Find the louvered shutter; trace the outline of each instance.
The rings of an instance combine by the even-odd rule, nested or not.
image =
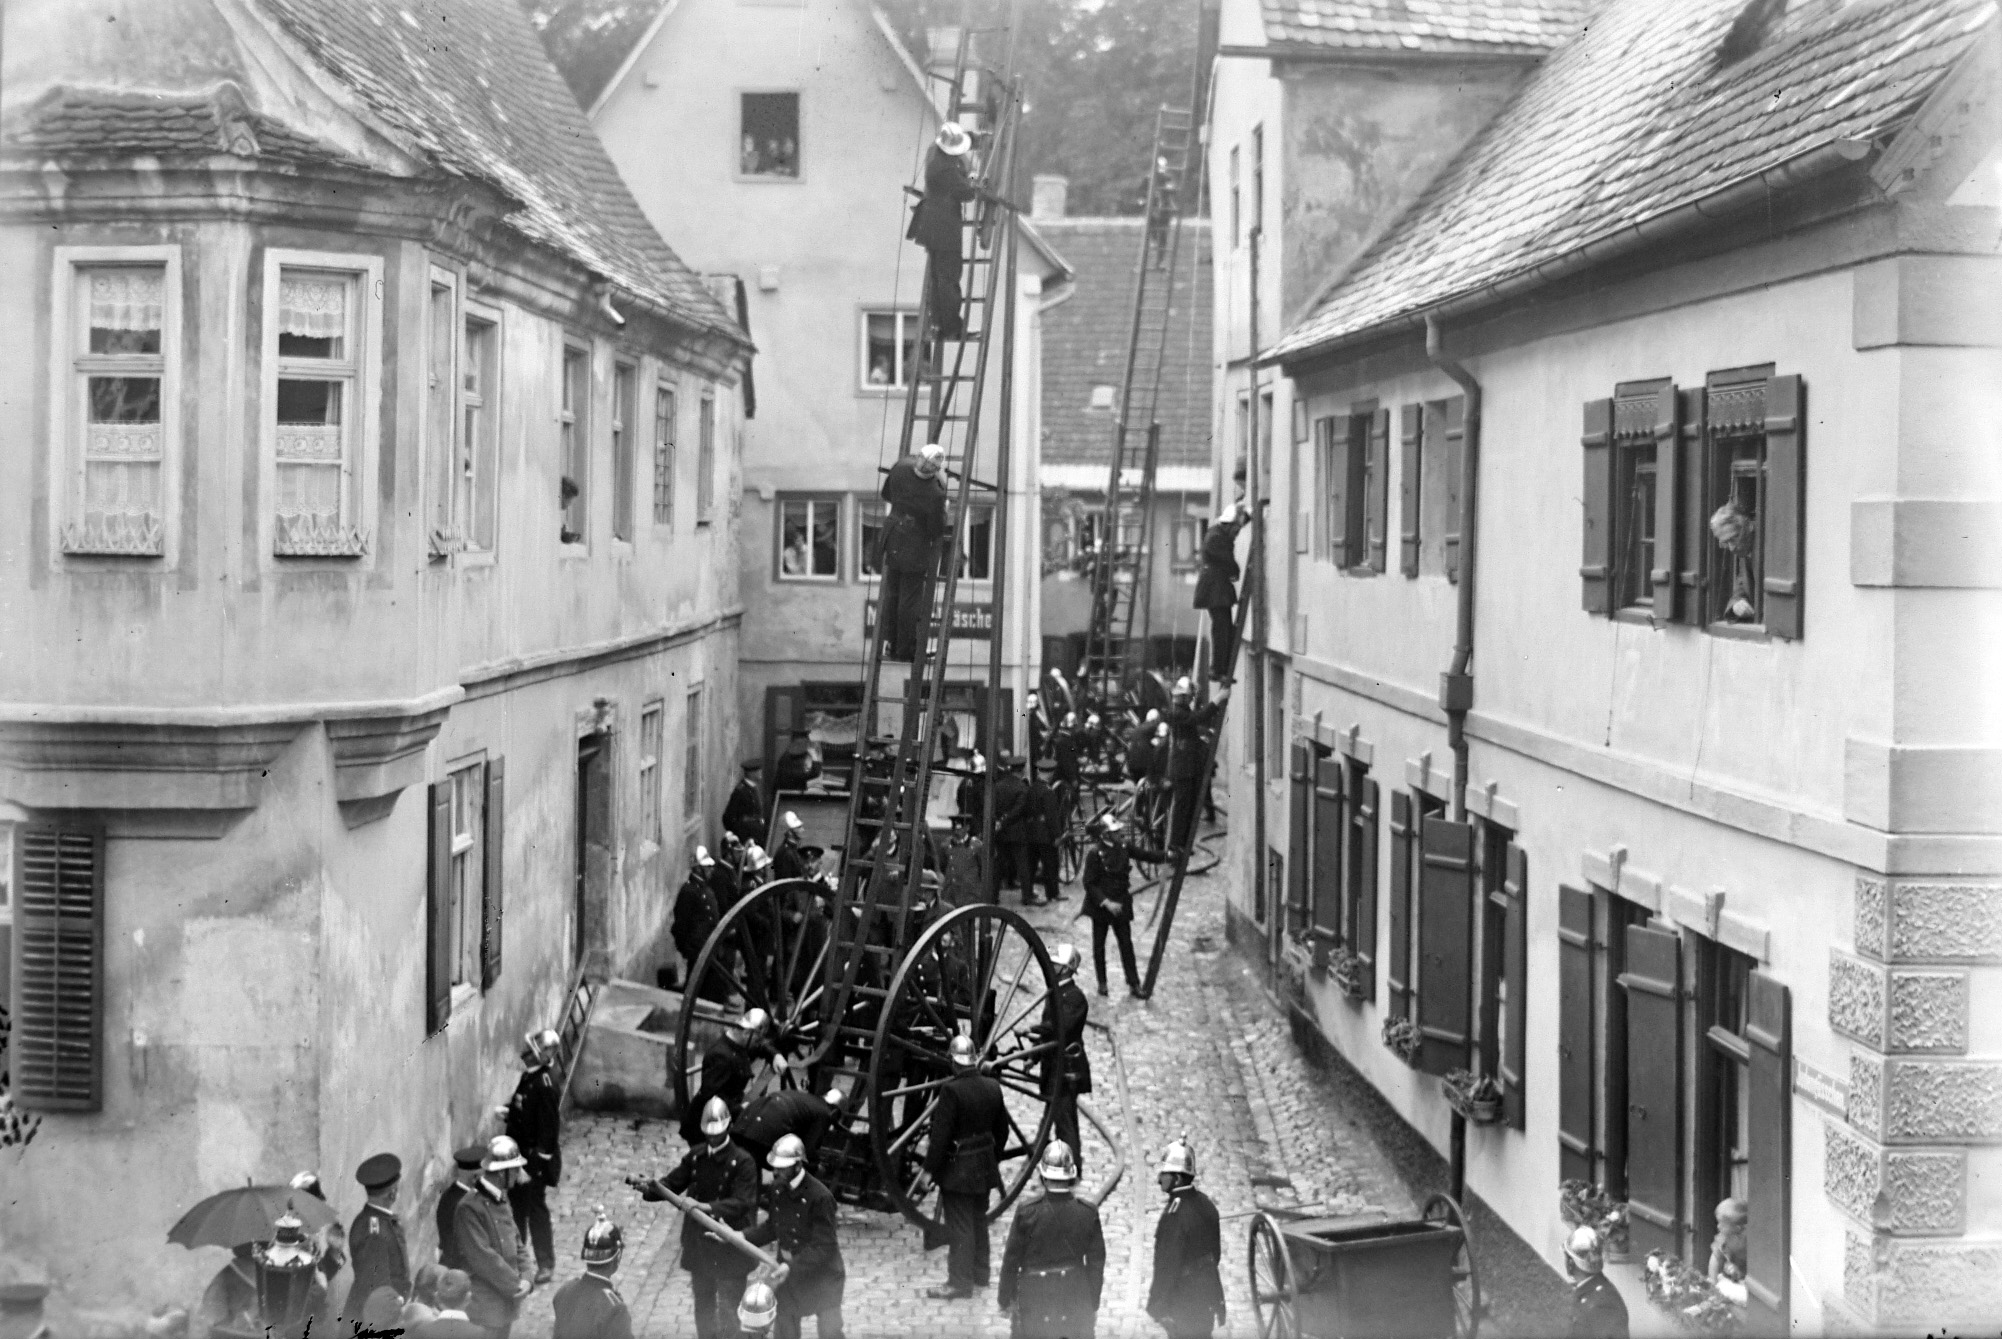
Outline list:
[[[1356,865],[1358,877],[1353,893],[1353,920],[1352,947],[1358,958],[1357,974],[1359,999],[1373,1002],[1375,995],[1377,933],[1378,861],[1377,825],[1379,802],[1379,785],[1374,779],[1363,778],[1353,812],[1352,838],[1358,849]]]
[[[1297,935],[1307,923],[1310,879],[1309,830],[1313,784],[1311,751],[1306,743],[1296,740],[1290,745],[1287,894],[1288,928]]]
[[[1654,549],[1651,570],[1653,617],[1664,622],[1674,620],[1678,606],[1678,557],[1680,508],[1678,504],[1683,472],[1680,466],[1679,402],[1677,388],[1670,382],[1657,391],[1654,422],[1656,477]]]
[[[11,1047],[12,1097],[22,1108],[51,1111],[98,1111],[102,1107],[103,834],[90,829],[30,823],[17,826],[15,842],[14,1008]]]
[[[1708,619],[1707,565],[1712,541],[1708,528],[1708,509],[1706,419],[1707,397],[1704,387],[1681,390],[1680,417],[1681,446],[1677,454],[1680,515],[1678,519],[1678,610],[1682,622],[1701,627]]]
[[[1437,1075],[1470,1065],[1471,1000],[1471,956],[1474,895],[1471,825],[1428,816],[1421,824],[1418,905],[1419,958],[1416,983],[1417,1023],[1424,1040],[1416,1068]]]
[[[1748,1004],[1748,1180],[1747,1287],[1755,1300],[1778,1324],[1755,1328],[1785,1333],[1787,1319],[1790,1239],[1791,1111],[1790,994],[1787,988],[1761,970],[1749,974]]]
[[[1799,639],[1802,634],[1802,593],[1804,493],[1804,393],[1799,376],[1770,377],[1766,384],[1766,515],[1762,524],[1764,551],[1764,625],[1767,632],[1776,638]]]
[[[1618,979],[1627,996],[1628,1033],[1627,1186],[1632,1242],[1636,1254],[1659,1248],[1674,1254],[1679,1249],[1680,1199],[1682,1011],[1680,997],[1680,940],[1675,933],[1644,926],[1628,926],[1625,932],[1625,970]]]
[[[1415,403],[1404,406],[1401,412],[1399,495],[1400,529],[1400,573],[1408,578],[1419,574],[1421,538],[1421,497],[1423,422],[1423,407]]]
[[[482,902],[483,906],[482,942],[482,990],[490,989],[500,978],[502,967],[503,921],[503,873],[505,853],[505,794],[504,759],[494,757],[486,765]]]
[[[426,1036],[444,1030],[450,1015],[452,960],[450,901],[452,825],[452,788],[449,780],[430,784],[427,875]]]
[[[1325,757],[1317,760],[1314,799],[1313,880],[1313,926],[1319,936],[1340,943],[1342,927],[1340,908],[1343,841],[1343,765],[1338,757]]]
[[[1577,888],[1559,885],[1559,994],[1558,1043],[1560,1179],[1593,1180],[1595,1155],[1593,1070],[1594,1048],[1591,978],[1593,905],[1589,894]]]
[[[1613,409],[1611,398],[1589,401],[1584,408],[1584,429],[1582,439],[1582,521],[1583,545],[1580,573],[1582,580],[1582,607],[1589,613],[1610,614],[1612,595],[1609,566],[1610,560],[1611,478],[1610,461]]]
[[[1330,417],[1318,421],[1324,436],[1324,446],[1321,452],[1325,547],[1326,558],[1338,566],[1346,566],[1348,561],[1348,489],[1350,445],[1347,422]]]
[[[1372,417],[1368,440],[1367,477],[1369,481],[1369,492],[1365,502],[1368,546],[1364,559],[1369,569],[1380,573],[1386,571],[1387,560],[1389,453],[1391,418],[1390,410],[1386,408],[1377,411]]]
[[[1527,968],[1527,876],[1525,851],[1511,842],[1507,847],[1503,887],[1503,963],[1506,982],[1505,1013],[1503,1031],[1504,1048],[1499,1063],[1505,1122],[1518,1132],[1526,1127],[1525,1095]]]
[[[1403,1018],[1409,1015],[1411,900],[1411,872],[1414,841],[1411,795],[1404,790],[1392,794],[1389,824],[1391,851],[1388,918],[1389,926],[1388,961],[1386,973],[1389,1012],[1392,1017]]]

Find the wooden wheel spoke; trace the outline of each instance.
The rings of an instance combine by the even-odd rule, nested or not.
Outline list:
[[[997,1019],[1006,1016],[1008,1007],[1012,1001],[1030,964],[1035,961],[1033,953],[1025,952],[1022,961],[1018,966],[1010,982],[1007,993],[997,1005],[995,1013]],[[983,1049],[983,1055],[992,1048],[998,1039],[1005,1034],[1005,1029],[997,1028],[990,1036],[986,1045]]]
[[[933,1079],[918,1083],[905,1085],[885,1090],[878,1095],[886,1100],[942,1088],[950,1079]]]
[[[1018,1092],[1041,1101],[1042,1095],[1039,1089],[1031,1086],[1025,1082],[1009,1079],[997,1079],[1003,1088]]]
[[[929,1100],[918,1116],[911,1120],[892,1142],[889,1150],[893,1156],[901,1153],[904,1147],[921,1131],[926,1127],[938,1103],[938,1099],[934,1097]]]

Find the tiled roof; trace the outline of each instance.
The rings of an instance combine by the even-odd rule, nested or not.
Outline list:
[[[652,229],[517,5],[500,0],[257,0],[312,58],[359,95],[371,112],[442,170],[485,182],[519,203],[507,221],[521,233],[608,277],[622,290],[696,328],[741,335],[734,319]]]
[[[1261,0],[1267,38],[1270,43],[1372,51],[1401,51],[1446,54],[1540,54],[1561,44],[1577,30],[1591,6],[1591,0]]]
[[[326,163],[343,159],[335,150],[266,116],[248,110],[234,85],[220,85],[206,96],[180,97],[58,86],[8,118],[3,138],[7,150],[69,157],[108,153],[168,157],[232,154],[289,161]]]
[[[1996,14],[1996,0],[1857,0],[1727,65],[1719,50],[1746,0],[1611,0],[1576,41],[1553,55],[1408,212],[1271,352],[1272,357],[1292,356],[1535,270],[1593,242],[1772,169],[1806,152],[1843,140],[1879,136],[1907,117]]]
[[[1042,316],[1042,460],[1048,464],[1110,464],[1114,417],[1110,408],[1090,408],[1094,387],[1117,387],[1123,375],[1135,294],[1135,265],[1145,223],[1140,218],[1038,218],[1033,224],[1073,268],[1074,293]],[[1162,425],[1160,465],[1207,465],[1210,458],[1212,285],[1207,223],[1184,219],[1155,417]],[[1159,280],[1166,272],[1152,271],[1149,278]]]

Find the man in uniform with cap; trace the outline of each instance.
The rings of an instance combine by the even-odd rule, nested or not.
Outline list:
[[[942,339],[959,340],[965,335],[961,281],[963,262],[963,205],[978,194],[968,170],[968,153],[972,146],[972,136],[954,121],[942,125],[925,160],[923,195],[915,207],[906,236],[927,251],[926,300],[934,332]]]
[[[683,971],[692,974],[703,946],[720,921],[721,906],[712,878],[715,861],[705,846],[698,845],[695,849],[686,878],[677,896],[671,920],[670,930],[674,945],[683,962]],[[705,997],[719,1003],[722,986],[720,975],[717,981],[708,985]]]
[[[938,1189],[948,1251],[946,1283],[927,1290],[933,1298],[962,1298],[989,1284],[990,1276],[988,1225],[986,1215],[990,1193],[1001,1188],[999,1157],[1008,1133],[1008,1117],[1000,1082],[980,1071],[978,1051],[971,1037],[958,1033],[951,1040],[947,1054],[953,1076],[938,1090],[929,1128],[924,1174]]]
[[[1105,942],[1108,931],[1117,942],[1123,972],[1131,994],[1138,998],[1141,988],[1131,933],[1134,911],[1130,886],[1132,857],[1158,862],[1168,860],[1168,853],[1128,844],[1123,823],[1115,814],[1107,813],[1099,819],[1093,830],[1094,843],[1085,859],[1081,875],[1085,891],[1084,910],[1092,925],[1093,957],[1098,994],[1108,994]]]
[[[1169,1200],[1156,1224],[1152,1281],[1145,1310],[1174,1339],[1210,1339],[1214,1325],[1225,1325],[1227,1313],[1219,1270],[1221,1254],[1220,1220],[1214,1202],[1194,1188],[1195,1160],[1186,1134],[1168,1145],[1157,1168],[1157,1180]]]
[[[400,1184],[401,1162],[395,1154],[384,1152],[369,1157],[358,1166],[355,1177],[364,1189],[368,1201],[353,1220],[348,1234],[354,1272],[345,1309],[352,1317],[378,1287],[387,1286],[395,1290],[400,1303],[412,1294],[411,1277],[403,1229],[393,1210]]]
[[[918,665],[926,649],[924,632],[932,581],[939,567],[941,548],[949,533],[947,491],[942,475],[946,450],[936,442],[923,445],[916,453],[901,457],[890,467],[879,492],[889,510],[884,522],[879,565],[882,573],[877,610],[878,636],[886,639],[882,660],[913,664],[913,676],[920,672]]]
[[[620,1228],[608,1219],[601,1205],[594,1222],[585,1234],[581,1254],[586,1272],[559,1288],[552,1300],[554,1316],[553,1339],[633,1339],[630,1312],[613,1281],[621,1260],[624,1239]]]
[[[1074,1152],[1062,1140],[1052,1139],[1046,1146],[1038,1171],[1046,1193],[1042,1199],[1018,1207],[1003,1253],[997,1297],[998,1305],[1012,1312],[1012,1339],[1092,1339],[1101,1296],[1106,1250],[1098,1209],[1074,1195],[1077,1172]]]
[[[743,843],[761,843],[765,837],[765,809],[757,776],[764,766],[760,758],[748,758],[741,763],[742,773],[726,803],[721,820],[723,828]]]
[[[514,1140],[503,1134],[490,1140],[480,1177],[456,1206],[454,1224],[457,1249],[472,1285],[467,1312],[472,1322],[484,1328],[492,1339],[506,1339],[518,1311],[520,1301],[533,1287],[521,1269],[521,1246],[506,1194],[521,1178],[526,1162]]]
[[[770,1016],[761,1008],[750,1008],[704,1052],[701,1069],[701,1083],[682,1120],[682,1138],[692,1147],[703,1139],[700,1118],[710,1098],[721,1098],[732,1112],[742,1107],[759,1059],[769,1059],[783,1067],[783,1061],[766,1039]]]
[[[439,1247],[439,1264],[446,1269],[464,1269],[462,1258],[457,1247],[456,1230],[456,1212],[460,1202],[479,1180],[487,1149],[479,1143],[457,1149],[454,1154],[455,1178],[442,1193],[436,1209],[436,1224]]]
[[[1012,881],[1018,884],[1027,900],[1033,893],[1033,868],[1030,860],[1026,822],[1030,787],[1025,775],[1026,760],[1020,757],[1003,755],[993,782],[994,838],[997,854],[995,885],[997,893]]]
[[[793,810],[788,810],[781,815],[778,842],[769,852],[773,877],[784,881],[807,877],[809,865],[801,846],[804,823]]]
[[[758,1205],[758,1169],[751,1156],[731,1140],[731,1110],[721,1098],[711,1097],[700,1107],[699,1139],[674,1169],[656,1182],[633,1182],[650,1203],[666,1199],[661,1188],[692,1199],[711,1217],[740,1232],[750,1227]],[[698,1339],[735,1339],[735,1313],[751,1264],[750,1259],[709,1232],[693,1216],[683,1216],[681,1250],[683,1267],[690,1273]]]
[[[821,1096],[805,1089],[778,1089],[751,1100],[737,1117],[731,1128],[732,1138],[761,1165],[780,1139],[789,1134],[800,1136],[811,1163],[842,1104],[840,1089],[831,1087]]]
[[[776,1178],[769,1198],[769,1218],[744,1234],[753,1245],[778,1244],[781,1263],[773,1278],[779,1315],[774,1329],[775,1339],[800,1339],[804,1317],[815,1316],[817,1339],[843,1339],[842,1303],[845,1290],[845,1266],[838,1242],[836,1202],[826,1187],[806,1171],[804,1146],[797,1136],[787,1135],[775,1145],[767,1162]]]
[[[544,1029],[526,1034],[520,1054],[523,1071],[510,1102],[501,1111],[505,1133],[516,1141],[528,1163],[522,1181],[510,1191],[510,1203],[519,1234],[532,1242],[537,1269],[534,1281],[538,1286],[552,1280],[555,1261],[552,1227],[546,1192],[559,1184],[562,1165],[560,1145],[561,1096],[552,1067],[560,1047],[560,1037],[552,1030]]]
[[[1234,609],[1237,599],[1236,582],[1241,573],[1235,554],[1236,538],[1248,515],[1242,503],[1235,503],[1223,516],[1209,526],[1202,545],[1200,570],[1192,604],[1197,610],[1209,612],[1211,626],[1210,673],[1212,678],[1225,683],[1231,682],[1234,652]]]
[[[1586,1224],[1573,1229],[1565,1244],[1566,1269],[1571,1285],[1568,1339],[1629,1339],[1629,1318],[1625,1304],[1617,1289],[1603,1274],[1603,1244],[1596,1229]]]
[[[1022,873],[1024,906],[1039,905],[1033,887],[1040,880],[1044,890],[1043,902],[1054,903],[1062,900],[1059,841],[1067,825],[1063,800],[1054,782],[1057,763],[1053,757],[1043,757],[1036,764],[1036,775],[1029,783],[1022,828],[1025,840],[1020,852],[1027,860]]]
[[[812,754],[810,731],[797,728],[791,732],[787,747],[777,760],[772,781],[773,796],[783,792],[797,792],[806,790],[810,782],[822,775],[822,765]]]
[[[1058,986],[1046,999],[1044,1017],[1035,1034],[1037,1041],[1056,1041],[1058,1049],[1044,1058],[1039,1071],[1043,1097],[1052,1110],[1052,1135],[1074,1149],[1080,1149],[1077,1099],[1092,1092],[1092,1075],[1083,1040],[1089,1011],[1088,999],[1075,979],[1082,956],[1073,944],[1061,943],[1051,952]]]
[[[1199,707],[1195,705],[1192,681],[1184,676],[1174,686],[1167,722],[1172,732],[1173,748],[1170,766],[1172,805],[1170,847],[1180,850],[1189,844],[1200,799],[1208,753],[1207,732],[1220,717],[1231,692],[1228,684],[1221,688],[1215,699]]]

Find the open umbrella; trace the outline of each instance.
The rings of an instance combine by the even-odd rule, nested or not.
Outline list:
[[[307,1193],[282,1185],[247,1185],[207,1197],[184,1214],[168,1233],[168,1242],[192,1248],[211,1245],[231,1248],[243,1243],[270,1240],[275,1236],[275,1221],[289,1209],[309,1233],[338,1221],[331,1206]]]

